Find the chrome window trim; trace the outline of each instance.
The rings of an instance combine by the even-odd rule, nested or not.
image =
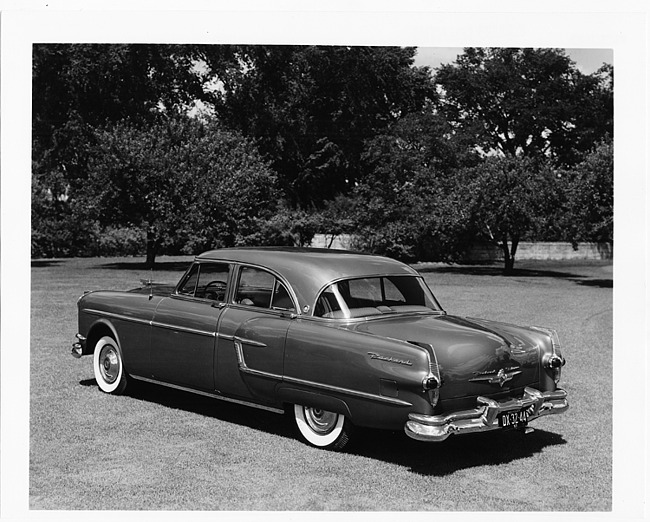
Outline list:
[[[314,316],[315,309],[319,299],[323,292],[329,287],[335,284],[343,281],[374,278],[401,277],[413,277],[419,279],[421,283],[429,292],[435,305],[438,306],[438,309],[430,309],[430,311],[414,312],[403,312],[403,314],[409,314],[414,313],[427,314],[432,312],[441,315],[446,315],[445,311],[440,304],[434,293],[429,287],[423,277],[419,274],[409,274],[381,273],[379,274],[371,274],[360,276],[344,276],[333,280],[322,286],[318,291],[312,307],[310,317],[327,321],[340,321],[369,320],[373,318],[382,316],[370,316],[354,318],[326,318]],[[396,311],[395,316],[401,313]],[[340,294],[336,296],[338,300]]]
[[[243,308],[249,310],[265,310],[283,313],[291,313],[295,315],[301,315],[301,311],[298,305],[298,300],[293,288],[289,283],[287,279],[276,271],[267,267],[257,264],[242,262],[232,262],[233,267],[232,284],[232,290],[229,296],[228,304]],[[265,271],[272,275],[284,285],[288,292],[294,306],[295,311],[292,312],[290,309],[281,309],[265,308],[241,304],[234,301],[242,267],[246,267],[253,268]]]
[[[195,258],[178,282],[170,297],[175,298],[181,298],[195,300],[208,303],[228,303],[232,285],[232,279],[235,268],[235,263],[223,260],[201,259]],[[200,264],[220,264],[228,266],[228,276],[226,282],[226,290],[224,298],[224,301],[216,301],[208,299],[196,297],[193,295],[179,293],[179,290],[187,279],[195,265],[199,266],[199,271],[196,284],[198,284],[201,275],[200,270]],[[194,293],[196,292],[196,286],[195,284]]]

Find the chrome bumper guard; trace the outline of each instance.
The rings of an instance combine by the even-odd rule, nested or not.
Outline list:
[[[76,337],[79,341],[74,343],[73,342],[71,355],[76,358],[82,357],[86,341],[85,337],[79,334],[76,334]]]
[[[526,409],[528,414],[527,419],[529,421],[545,415],[562,413],[568,409],[567,392],[561,388],[551,392],[542,392],[533,388],[525,387],[523,397],[516,399],[509,399],[501,402],[481,396],[477,397],[477,402],[480,406],[471,410],[465,410],[443,415],[426,415],[411,413],[404,429],[407,435],[415,440],[435,442],[443,441],[452,434],[460,434],[489,431],[499,429],[498,415],[504,412],[517,411]]]

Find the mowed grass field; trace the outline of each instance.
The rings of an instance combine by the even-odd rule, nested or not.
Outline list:
[[[136,384],[123,397],[100,393],[94,379],[91,358],[74,359],[69,352],[77,330],[76,299],[86,289],[131,289],[149,275],[140,258],[32,261],[30,403],[30,508],[49,510],[314,510],[443,511],[609,511],[612,507],[612,266],[601,262],[519,262],[515,276],[503,277],[500,266],[422,265],[418,267],[449,314],[557,328],[567,362],[561,385],[567,389],[571,406],[567,413],[531,422],[534,433],[500,432],[451,438],[442,443],[430,444],[410,440],[401,432],[361,430],[345,454],[313,449],[299,440],[289,417],[147,384]],[[191,258],[160,258],[154,281],[175,282]]]

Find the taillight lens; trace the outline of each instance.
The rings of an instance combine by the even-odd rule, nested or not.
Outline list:
[[[564,358],[558,355],[554,354],[547,358],[544,365],[550,373],[556,385],[559,383],[561,376],[561,372],[562,368],[566,362]]]
[[[439,389],[440,383],[437,377],[430,375],[426,377],[422,381],[423,388],[427,393],[429,400],[430,404],[434,407],[436,406],[439,399]]]
[[[440,384],[438,380],[435,376],[427,376],[423,381],[423,387],[425,391],[434,390],[438,388],[439,388]]]

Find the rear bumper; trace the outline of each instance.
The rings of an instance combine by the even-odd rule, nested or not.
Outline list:
[[[85,355],[86,338],[80,334],[76,334],[77,342],[73,343],[71,355],[76,358],[79,358],[83,355]]]
[[[542,392],[533,388],[525,387],[523,397],[499,402],[485,397],[479,396],[477,400],[478,405],[476,409],[459,411],[447,414],[433,416],[411,413],[404,429],[407,435],[416,440],[433,442],[442,441],[453,434],[459,434],[481,432],[502,429],[497,419],[500,413],[526,410],[528,422],[545,415],[562,413],[568,409],[567,392],[561,388],[551,392]]]

